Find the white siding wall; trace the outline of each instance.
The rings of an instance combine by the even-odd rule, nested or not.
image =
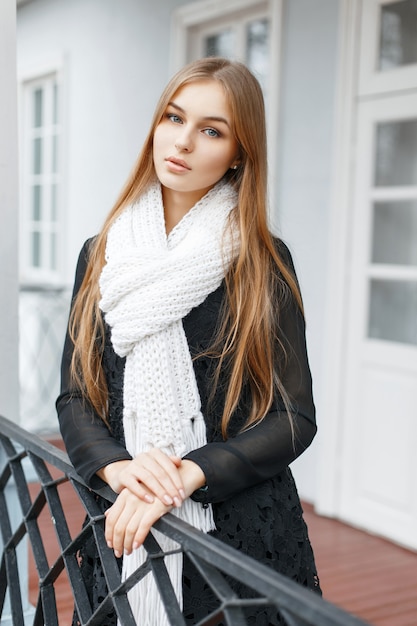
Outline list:
[[[57,2],[53,0],[36,0],[20,8],[18,12],[18,64],[20,76],[26,77],[56,63],[62,63],[65,93],[64,128],[66,135],[64,174],[65,179],[66,247],[65,280],[71,284],[78,251],[86,238],[96,233],[112,205],[134,162],[149,124],[156,100],[169,75],[169,55],[171,10],[184,3],[178,0],[68,0]]]
[[[321,390],[326,383],[321,377],[323,351],[327,272],[329,223],[332,177],[332,162],[338,38],[338,3],[333,0],[292,0],[286,2],[284,14],[281,95],[281,118],[279,122],[278,211],[277,219],[284,239],[292,251],[302,290],[306,312],[308,346],[313,378],[319,433],[313,445],[293,466],[300,494],[307,500],[314,501],[315,494],[317,459],[320,452],[320,424]]]
[[[0,231],[0,290],[2,306],[0,308],[0,352],[2,356],[0,360],[0,414],[18,423],[19,408],[18,353],[18,276],[17,270],[18,262],[17,254],[18,246],[17,143],[16,92],[15,86],[16,72],[15,34],[16,26],[15,2],[9,0],[0,3],[0,81],[2,93],[0,100],[0,212],[2,223]]]

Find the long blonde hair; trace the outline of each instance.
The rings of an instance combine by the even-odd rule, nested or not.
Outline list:
[[[175,93],[187,83],[210,79],[218,81],[223,87],[231,110],[232,130],[239,146],[240,163],[237,170],[229,170],[225,175],[238,190],[238,203],[234,217],[240,230],[240,246],[237,259],[226,276],[227,304],[224,308],[222,321],[212,352],[218,356],[217,374],[227,363],[228,385],[222,419],[222,433],[226,437],[231,417],[238,404],[244,385],[249,384],[251,392],[251,409],[246,426],[254,424],[262,419],[270,409],[277,387],[288,407],[288,399],[280,381],[279,363],[285,362],[285,349],[279,338],[277,315],[280,300],[290,292],[302,310],[302,304],[297,282],[278,252],[267,225],[267,158],[264,104],[262,92],[258,82],[243,64],[213,57],[199,60],[186,66],[173,77],[163,92],[156,108],[150,129],[134,168],[121,193],[90,250],[86,273],[73,305],[70,321],[70,332],[74,347],[71,369],[72,378],[76,387],[80,388],[97,413],[107,422],[108,391],[102,364],[104,325],[99,306],[99,278],[103,267],[107,235],[111,225],[126,206],[138,198],[155,176],[152,151],[154,133]],[[277,362],[277,345],[281,355]]]

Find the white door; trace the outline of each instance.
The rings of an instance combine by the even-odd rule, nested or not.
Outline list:
[[[346,380],[341,449],[342,453],[339,514],[344,520],[381,534],[409,547],[417,547],[417,328],[417,0],[363,0],[360,74],[358,90],[354,181],[348,286],[349,290],[346,336]]]

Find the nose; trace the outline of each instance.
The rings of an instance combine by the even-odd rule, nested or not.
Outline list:
[[[191,134],[191,129],[185,128],[185,124],[181,129],[176,138],[175,143],[175,148],[180,152],[190,152],[193,148],[193,144]]]
[[[179,141],[179,140],[175,142],[175,146],[179,153],[180,152],[189,152],[190,150],[189,142],[183,141]]]

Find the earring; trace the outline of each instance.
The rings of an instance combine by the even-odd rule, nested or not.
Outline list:
[[[233,165],[231,169],[236,170],[237,170],[238,166],[239,165],[234,165],[234,167]]]

